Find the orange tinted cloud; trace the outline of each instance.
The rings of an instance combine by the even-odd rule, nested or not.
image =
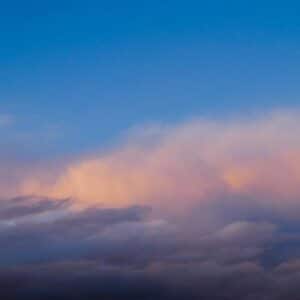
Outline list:
[[[266,205],[281,209],[290,204],[297,205],[300,198],[300,137],[297,132],[299,113],[278,112],[255,120],[218,122],[200,120],[165,129],[157,130],[154,135],[149,135],[147,129],[144,136],[140,132],[139,137],[129,138],[126,144],[108,153],[80,159],[62,167],[54,181],[49,182],[43,179],[48,170],[43,171],[37,176],[30,177],[23,181],[19,193],[41,195],[58,198],[72,197],[78,200],[78,205],[101,205],[113,207],[120,207],[132,204],[150,204],[157,207],[181,209],[188,208],[196,204],[222,198],[227,195],[251,196]]]

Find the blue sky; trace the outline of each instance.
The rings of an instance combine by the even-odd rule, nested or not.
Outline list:
[[[0,112],[3,118],[10,118],[12,122],[2,122],[1,147],[11,149],[13,145],[23,152],[52,155],[85,151],[111,143],[129,128],[152,122],[172,123],[195,117],[224,118],[233,114],[245,115],[285,107],[294,107],[299,105],[300,45],[300,31],[299,6],[296,2],[256,1],[12,1],[6,4],[2,3],[0,11],[1,39],[0,56]]]
[[[120,1],[11,0],[0,2],[0,244],[0,299],[63,300],[69,299],[192,300],[206,299],[273,300],[300,299],[300,217],[300,137],[299,133],[300,107],[300,6],[299,1],[229,1],[124,0]]]

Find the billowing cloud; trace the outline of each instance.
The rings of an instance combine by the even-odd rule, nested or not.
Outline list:
[[[295,208],[299,208],[300,184],[300,140],[297,130],[299,113],[277,112],[254,120],[222,121],[217,122],[198,120],[170,128],[156,128],[150,135],[148,130],[136,137],[129,138],[127,143],[104,154],[81,158],[65,165],[49,180],[49,170],[42,171],[36,176],[31,176],[24,181],[21,190],[21,194],[32,194],[60,198],[74,197],[82,205],[98,204],[110,207],[121,207],[135,204],[148,205],[182,211],[200,204],[228,198],[237,199],[244,206],[260,206],[277,212],[293,214]]]
[[[300,207],[300,139],[297,131],[300,112],[277,112],[254,119],[218,121],[196,120],[176,126],[156,126],[140,129],[137,133],[129,135],[126,142],[104,153],[87,155],[52,166],[34,167],[24,170],[14,169],[8,185],[0,179],[0,241],[1,247],[0,295],[6,299],[155,299],[159,300],[200,299],[282,300],[299,298],[300,263],[299,215]]]

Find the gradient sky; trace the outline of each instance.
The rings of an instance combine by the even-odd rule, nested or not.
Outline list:
[[[1,146],[6,149],[8,144],[22,148],[23,153],[39,155],[49,155],[85,151],[108,144],[124,133],[129,128],[153,122],[175,122],[195,117],[225,118],[229,115],[241,114],[247,115],[280,107],[294,107],[299,104],[300,34],[299,5],[290,2],[264,1],[60,1],[11,1],[1,4],[0,17],[1,32],[0,63],[0,113],[11,118],[11,124],[1,136]]]
[[[0,298],[7,300],[100,300],[184,300],[273,300],[300,299],[300,138],[299,131],[300,109],[300,5],[295,1],[136,1],[8,1],[0,5]]]

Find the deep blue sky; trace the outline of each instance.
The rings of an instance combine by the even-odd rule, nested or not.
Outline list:
[[[213,118],[221,118],[234,114],[246,114],[269,110],[274,108],[298,106],[300,93],[300,5],[295,1],[169,1],[165,0],[139,1],[53,1],[2,1],[0,5],[0,115],[10,115],[14,121],[0,129],[2,147],[10,149],[14,146],[23,151],[54,154],[84,151],[110,143],[130,127],[151,122],[175,122],[197,116],[207,116]]]

